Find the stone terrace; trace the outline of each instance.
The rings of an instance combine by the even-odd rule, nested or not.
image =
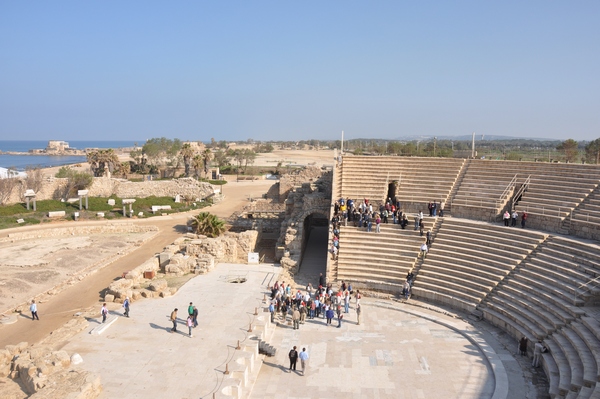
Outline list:
[[[375,204],[381,204],[388,196],[388,185],[393,181],[398,181],[396,196],[406,211],[415,211],[423,204],[432,201],[446,201],[464,163],[463,159],[437,158],[376,157],[354,156],[345,156],[343,160],[339,192],[341,197],[347,197],[359,200],[366,198]]]

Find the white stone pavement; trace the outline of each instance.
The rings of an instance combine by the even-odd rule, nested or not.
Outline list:
[[[441,314],[391,301],[362,298],[363,310],[362,325],[357,325],[354,309],[346,315],[341,328],[326,326],[323,319],[308,320],[297,330],[282,322],[268,341],[279,349],[275,357],[265,357],[250,397],[258,398],[490,398],[496,392],[496,398],[510,397],[514,390],[507,396],[507,376],[503,364],[514,362],[510,354],[496,352],[470,324]],[[88,334],[96,323],[90,323],[90,329],[77,336],[63,349],[81,354],[84,360],[82,367],[101,374],[105,398],[209,398],[222,388],[224,364],[231,358],[238,339],[242,341],[249,335],[247,331],[255,306],[261,307],[266,285],[274,282],[279,268],[265,265],[255,266],[220,264],[211,273],[191,279],[174,297],[144,300],[132,303],[131,318],[121,318],[101,335]],[[287,354],[293,345],[307,348],[310,358],[306,375],[288,371]],[[193,330],[194,338],[189,338],[183,321],[187,316],[187,306],[191,300],[200,309],[199,327]],[[168,316],[175,306],[179,308],[180,323],[178,334],[171,334]],[[225,281],[234,274],[248,278],[247,283],[233,284]],[[512,386],[524,383],[517,373],[510,373]]]

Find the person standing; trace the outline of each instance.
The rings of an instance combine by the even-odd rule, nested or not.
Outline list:
[[[509,226],[510,214],[507,210],[506,209],[503,215],[504,226],[508,227]]]
[[[192,302],[190,302],[188,308],[188,315],[193,317],[193,313],[194,307]]]
[[[541,358],[542,353],[546,350],[541,340],[537,340],[539,341],[534,345],[534,354],[532,364],[532,366],[537,368],[539,366]]]
[[[271,317],[271,322],[272,324],[275,320],[275,307],[273,302],[272,300],[269,306],[269,310]]]
[[[420,249],[420,254],[423,259],[425,259],[426,256],[428,251],[428,247],[425,241],[421,246]]]
[[[511,215],[511,227],[516,227],[517,224],[518,212],[515,210],[514,209]]]
[[[103,303],[103,305],[101,309],[102,321],[102,323],[105,323],[107,317],[108,311],[107,306],[106,308],[106,303]]]
[[[357,304],[356,308],[357,318],[357,325],[360,325],[361,315],[361,308],[360,304]]]
[[[344,302],[344,307],[345,313],[349,313],[350,299],[350,295],[349,291],[345,291]]]
[[[300,352],[299,356],[301,363],[302,374],[304,377],[306,367],[306,363],[309,357],[307,351],[306,353],[306,348],[303,348],[301,354]]]
[[[37,312],[37,305],[33,299],[30,306],[30,310],[32,315],[32,321],[33,321],[37,319],[39,321],[38,313]]]
[[[337,328],[341,328],[341,325],[343,317],[343,313],[341,311],[341,306],[338,306],[337,312],[338,324]]]
[[[524,336],[520,339],[518,347],[519,351],[519,352],[521,356],[525,356],[527,353],[527,345],[528,341],[526,337]]]
[[[199,312],[196,306],[193,307],[193,312],[192,317],[194,328],[198,326],[198,320],[197,322]]]
[[[186,323],[187,327],[188,325],[188,334],[191,339],[192,336],[192,329],[194,324],[193,321],[193,316],[189,314]]]
[[[298,357],[298,353],[296,349],[296,346],[294,346],[290,351],[288,355],[290,363],[289,370],[296,370],[296,365]]]
[[[524,211],[521,217],[521,227],[524,228],[525,228],[526,222],[528,216],[529,215],[525,212]]]
[[[126,297],[125,301],[123,302],[124,314],[125,317],[129,317],[130,303],[129,297]]]
[[[320,273],[319,280],[319,286],[321,287],[325,287],[325,278],[322,273]]]
[[[299,329],[300,312],[299,312],[297,308],[294,308],[292,315],[293,329]]]
[[[170,320],[172,321],[173,325],[172,329],[169,331],[173,332],[177,332],[177,316],[178,308],[175,308],[173,312],[172,312],[170,316]]]

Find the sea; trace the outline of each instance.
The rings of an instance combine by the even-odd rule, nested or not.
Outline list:
[[[50,167],[74,164],[86,161],[86,157],[82,156],[28,155],[2,155],[0,157],[0,167],[22,171],[28,168],[39,167]],[[131,141],[72,141],[64,140],[69,143],[69,147],[83,150],[87,148],[95,148],[104,149],[111,148],[115,149],[120,148],[130,148],[136,145],[141,146],[145,143],[145,140]],[[48,144],[48,140],[26,141],[20,141],[0,140],[0,151],[7,152],[27,152],[33,149],[45,149]]]

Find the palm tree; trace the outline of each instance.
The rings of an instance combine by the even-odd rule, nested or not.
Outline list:
[[[99,177],[103,176],[106,168],[108,168],[111,173],[115,168],[115,166],[119,164],[119,160],[117,155],[113,149],[102,149],[98,150],[91,151],[87,153],[87,160],[92,170],[95,177]]]
[[[212,158],[212,153],[210,149],[208,148],[207,148],[203,151],[202,156],[204,167],[205,178],[207,178],[207,175],[209,171],[209,165],[210,161]]]
[[[185,170],[185,176],[189,178],[190,167],[191,161],[195,154],[194,150],[188,142],[181,147],[180,153],[183,158]]]
[[[217,237],[222,234],[225,230],[225,222],[217,217],[216,215],[211,214],[208,212],[202,212],[190,219],[189,224],[195,233],[200,235],[204,235],[208,237],[213,238]]]
[[[197,180],[200,174],[199,172],[202,168],[204,162],[203,157],[202,155],[198,154],[197,153],[192,160],[192,167],[194,170],[194,175]]]

